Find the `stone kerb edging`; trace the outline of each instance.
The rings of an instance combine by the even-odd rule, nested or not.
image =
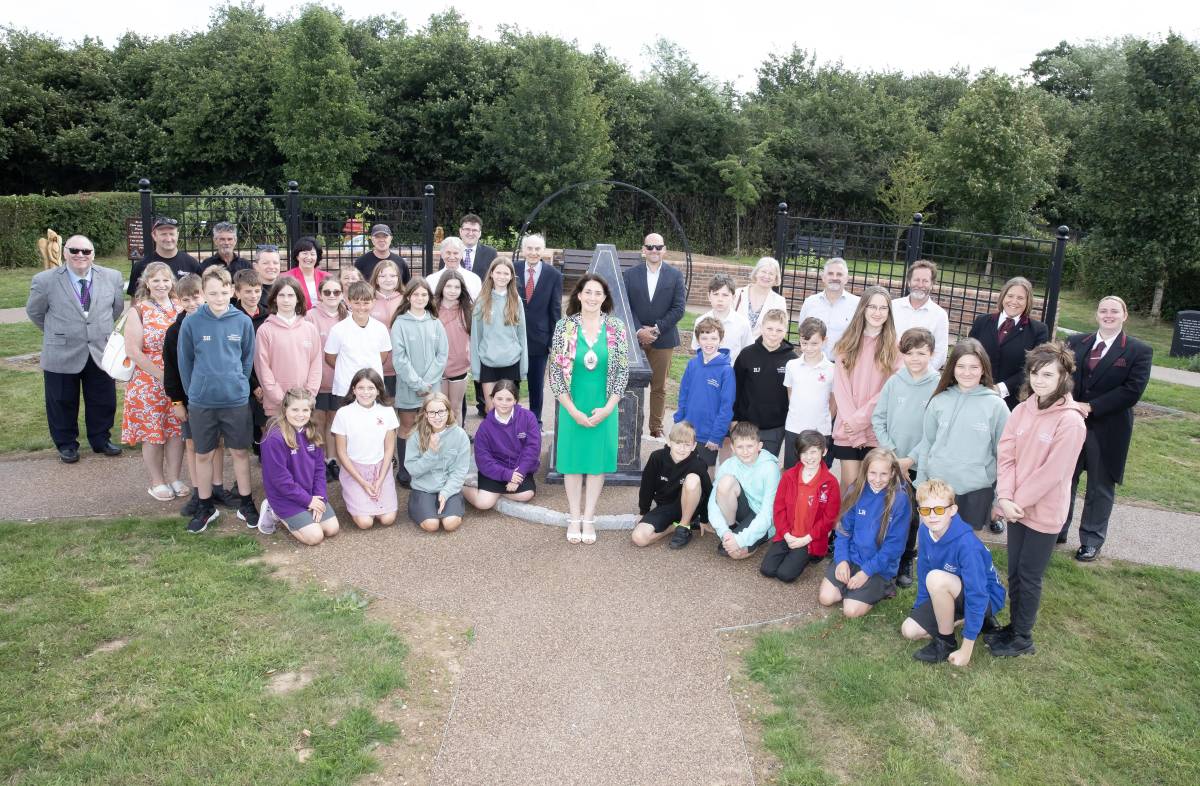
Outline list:
[[[565,513],[530,503],[513,501],[502,497],[497,503],[495,509],[503,514],[532,523],[565,528],[567,525]],[[632,530],[639,517],[632,514],[617,514],[615,515],[597,515],[595,523],[596,530]]]

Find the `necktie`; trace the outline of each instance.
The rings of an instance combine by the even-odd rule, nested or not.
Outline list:
[[[80,288],[79,299],[82,310],[87,311],[90,309],[90,287],[88,281],[82,278],[79,282]]]
[[[1105,347],[1105,342],[1099,341],[1090,352],[1087,363],[1089,372],[1093,371],[1100,361]]]
[[[463,265],[469,272],[472,268],[472,255],[473,249],[469,247],[465,249],[464,256]]]
[[[1013,326],[1014,319],[1006,316],[999,329],[998,338],[999,343],[1003,343]]]
[[[526,303],[530,302],[532,297],[535,285],[535,266],[528,266],[526,271],[525,294],[525,299]]]

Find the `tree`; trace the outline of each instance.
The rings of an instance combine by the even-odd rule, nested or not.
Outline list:
[[[719,173],[722,179],[729,184],[725,191],[726,195],[733,199],[735,207],[735,254],[741,256],[740,231],[741,219],[749,208],[760,202],[760,192],[763,187],[761,168],[766,149],[766,142],[762,142],[750,148],[744,156],[733,154],[718,162]]]
[[[1084,200],[1094,220],[1091,244],[1109,270],[1092,281],[1119,281],[1127,287],[1130,300],[1149,304],[1152,315],[1160,316],[1171,279],[1200,271],[1200,147],[1200,48],[1173,33],[1160,43],[1139,42],[1126,49],[1124,74],[1100,83],[1081,140],[1081,178]]]
[[[353,61],[347,49],[343,22],[335,13],[316,5],[306,7],[297,19],[284,28],[284,44],[273,69],[276,90],[272,99],[269,125],[272,138],[286,162],[286,175],[301,182],[307,192],[342,193],[351,188],[351,172],[373,151],[372,116],[355,78]]]
[[[961,225],[967,228],[993,234],[1027,231],[1033,223],[1032,208],[1052,188],[1062,153],[1047,131],[1033,96],[1008,78],[986,71],[976,81],[951,114],[930,152],[931,174],[936,194]]]
[[[931,220],[933,215],[926,211],[933,200],[933,183],[927,175],[921,155],[914,151],[910,151],[895,162],[889,172],[888,181],[880,185],[877,191],[877,198],[882,208],[881,212],[886,222],[897,225],[893,253],[893,261],[897,259],[899,242],[904,226],[913,220],[914,214],[923,212],[925,221]]]

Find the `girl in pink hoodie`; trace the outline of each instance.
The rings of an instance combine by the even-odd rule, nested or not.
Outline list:
[[[254,366],[259,383],[263,390],[263,408],[267,415],[273,417],[281,414],[281,406],[285,393],[292,388],[304,388],[315,398],[320,388],[322,379],[322,347],[319,330],[315,324],[304,319],[306,307],[300,282],[291,277],[279,277],[267,296],[268,317],[256,334]]]
[[[1022,399],[1007,422],[998,445],[997,498],[995,505],[1002,517],[1010,521],[1008,529],[1008,578],[1011,614],[1011,623],[986,639],[994,656],[1013,656],[1033,653],[1032,631],[1040,603],[1043,576],[1069,508],[1072,477],[1086,434],[1083,410],[1074,402],[1071,393],[1075,363],[1074,354],[1057,341],[1037,346],[1026,354],[1026,381],[1021,394]]]

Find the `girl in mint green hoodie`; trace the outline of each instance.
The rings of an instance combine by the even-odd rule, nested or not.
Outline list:
[[[917,485],[932,477],[942,479],[955,489],[959,516],[977,530],[990,523],[994,532],[1003,532],[1003,525],[991,521],[991,511],[994,500],[998,443],[1010,412],[994,387],[988,356],[979,341],[968,338],[959,342],[951,352],[938,385],[926,408],[921,442],[917,449]]]

